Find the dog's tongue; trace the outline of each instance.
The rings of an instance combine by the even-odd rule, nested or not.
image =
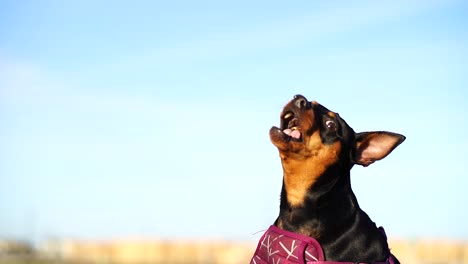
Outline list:
[[[297,139],[300,139],[301,135],[301,133],[297,130],[296,130],[287,129],[283,130],[283,133],[287,134],[287,135]]]

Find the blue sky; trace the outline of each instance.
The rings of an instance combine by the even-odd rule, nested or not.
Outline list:
[[[255,1],[1,1],[0,11],[0,237],[39,240],[55,237],[106,239],[127,237],[256,240],[260,236],[252,234],[268,227],[277,217],[282,173],[277,151],[269,141],[268,128],[278,124],[281,108],[294,94],[301,93],[337,112],[357,131],[386,130],[404,134],[408,139],[387,158],[366,168],[354,167],[352,174],[353,188],[363,209],[392,236],[405,238],[432,237],[468,239],[467,180],[468,114],[468,4],[462,1]]]

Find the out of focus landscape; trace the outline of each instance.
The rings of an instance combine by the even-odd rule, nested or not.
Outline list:
[[[36,247],[24,242],[14,241],[0,241],[0,264],[40,264],[44,263],[67,264],[108,264],[143,264],[147,263],[176,264],[243,264],[248,263],[256,247],[255,243],[244,243],[221,241],[206,241],[202,242],[188,241],[161,241],[157,240],[133,241],[120,240],[114,241],[82,241],[65,240],[61,241],[48,241]],[[401,240],[389,240],[392,252],[402,263],[423,264],[440,264],[444,263],[459,264],[468,263],[468,243],[458,241],[424,240],[405,241]]]

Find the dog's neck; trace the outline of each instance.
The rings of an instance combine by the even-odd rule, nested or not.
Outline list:
[[[382,238],[380,232],[376,226],[365,213],[360,208],[351,187],[350,180],[350,172],[348,168],[344,170],[338,166],[331,166],[326,171],[309,189],[302,204],[293,206],[288,200],[287,188],[285,186],[285,182],[288,177],[294,177],[294,175],[289,175],[285,172],[283,180],[283,185],[281,194],[280,211],[279,217],[275,223],[279,228],[313,237],[320,242],[324,250],[325,255],[329,260],[340,259],[357,259],[372,259],[376,261],[384,260],[387,256],[387,252],[388,246],[386,240]],[[366,233],[366,237],[349,239],[363,232],[363,229]],[[370,243],[373,245],[378,245],[371,249],[366,248],[366,243]],[[353,241],[354,245],[350,247],[349,241]],[[351,247],[355,250],[353,252],[349,251]],[[340,241],[347,241],[341,244]]]
[[[356,215],[359,208],[349,182],[349,175],[336,175],[336,169],[330,168],[325,173],[327,175],[322,175],[314,185],[310,186],[301,204],[294,204],[289,200],[290,192],[296,191],[290,187],[287,188],[287,181],[296,176],[284,172],[280,206],[280,214],[278,220],[278,226],[286,230],[299,233],[319,239],[326,234],[330,234],[329,229],[336,230],[336,226],[345,228],[346,223],[350,221],[350,216]],[[343,215],[344,212],[349,215]]]

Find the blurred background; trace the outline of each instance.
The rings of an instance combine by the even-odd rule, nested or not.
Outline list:
[[[408,139],[385,159],[366,168],[354,167],[352,173],[353,187],[361,206],[377,224],[385,227],[395,254],[405,263],[468,263],[467,155],[468,141],[468,2],[455,0],[395,1],[136,1],[16,1],[2,0],[0,6],[0,263],[46,263],[67,261],[89,263],[247,263],[262,233],[278,216],[282,172],[277,150],[269,141],[268,130],[278,123],[282,107],[296,94],[300,93],[338,113],[357,131],[385,130],[404,134]]]

